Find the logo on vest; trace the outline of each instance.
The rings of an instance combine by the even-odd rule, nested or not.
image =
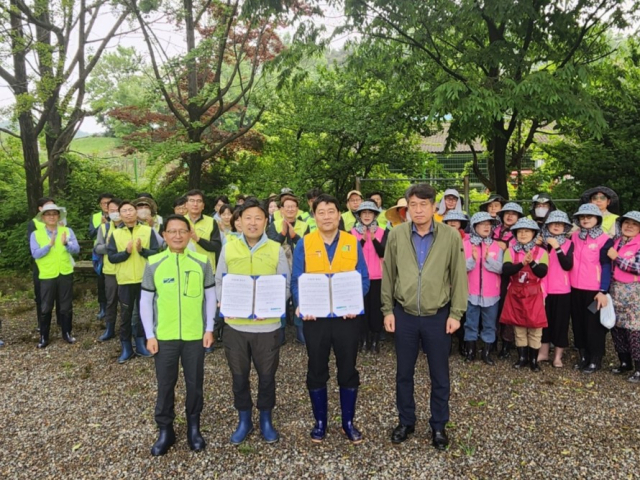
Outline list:
[[[342,251],[346,252],[350,252],[351,248],[351,246],[349,245],[344,245],[341,250]]]
[[[589,244],[588,247],[589,249],[594,250],[598,248],[597,244],[593,243],[591,244]]]
[[[626,257],[630,257],[634,256],[634,253],[630,251],[626,251],[628,252],[625,252],[624,256]]]
[[[164,278],[163,280],[163,284],[166,284],[175,283],[175,278]]]

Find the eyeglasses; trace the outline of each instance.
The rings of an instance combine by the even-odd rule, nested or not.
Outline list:
[[[185,235],[189,234],[189,230],[183,229],[172,229],[170,230],[165,230],[165,233],[171,236],[181,235]]]
[[[59,212],[51,211],[50,212],[46,212],[41,216],[59,216]]]
[[[200,204],[204,203],[202,199],[192,199],[194,198],[186,200],[189,203],[196,204]]]
[[[604,195],[600,194],[601,195],[595,195],[591,197],[591,200],[606,200],[609,198]]]

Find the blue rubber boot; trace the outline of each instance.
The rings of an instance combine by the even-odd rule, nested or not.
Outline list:
[[[118,363],[122,364],[126,362],[135,356],[132,346],[132,342],[129,340],[127,341],[121,341],[122,351],[121,355],[118,359]]]
[[[99,304],[99,313],[97,314],[97,318],[98,320],[102,320],[106,315],[106,302],[103,302]]]
[[[145,338],[143,337],[136,337],[135,340],[136,347],[136,351],[137,355],[144,357],[152,357],[152,355],[147,349],[145,345]]]
[[[302,325],[296,325],[296,341],[302,345],[306,345],[305,337],[304,336],[303,329]]]
[[[276,443],[279,439],[279,434],[277,430],[273,427],[272,420],[272,410],[260,410],[260,429],[264,439],[265,439],[266,443]]]
[[[362,434],[357,430],[353,424],[353,420],[355,413],[355,407],[358,389],[350,389],[340,387],[340,399],[342,415],[342,427],[344,432],[348,438],[353,444],[359,444],[362,440]]]
[[[313,390],[309,390],[313,413],[316,422],[310,434],[312,441],[318,443],[323,441],[326,435],[328,402],[326,386],[325,388]]]
[[[104,342],[109,340],[115,337],[115,322],[113,323],[107,323],[105,332],[97,339],[101,342]]]
[[[239,411],[239,423],[237,428],[230,438],[230,443],[234,445],[238,445],[244,442],[248,435],[253,431],[252,414],[252,410],[246,410],[244,411]]]

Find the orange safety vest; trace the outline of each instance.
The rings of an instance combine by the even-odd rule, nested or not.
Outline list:
[[[339,231],[339,235],[338,244],[332,262],[329,262],[327,251],[325,244],[318,229],[304,237],[305,261],[305,273],[335,273],[351,271],[355,270],[358,260],[357,241],[356,237],[343,231]]]

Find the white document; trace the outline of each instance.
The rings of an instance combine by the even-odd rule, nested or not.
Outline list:
[[[221,298],[220,312],[222,316],[234,318],[251,318],[253,311],[254,287],[254,282],[253,277],[246,275],[227,274],[223,276]]]
[[[332,310],[336,316],[357,315],[364,313],[364,306],[362,284],[362,279],[359,271],[352,271],[334,274],[331,278]]]
[[[255,278],[254,314],[256,318],[280,318],[286,314],[286,276],[282,275],[265,275]]]
[[[331,313],[330,280],[328,276],[324,274],[302,274],[298,279],[298,285],[299,289],[298,293],[299,307],[300,315],[304,317],[308,315],[318,318],[328,317]]]
[[[220,313],[223,317],[252,319],[279,318],[286,314],[286,277],[282,275],[266,275],[254,277],[247,275],[225,274],[222,280],[222,287]]]
[[[309,315],[319,318],[336,316],[357,315],[364,313],[364,305],[361,274],[355,270],[331,275],[319,274],[303,274],[298,278],[299,292],[299,301],[300,315],[304,316]]]

